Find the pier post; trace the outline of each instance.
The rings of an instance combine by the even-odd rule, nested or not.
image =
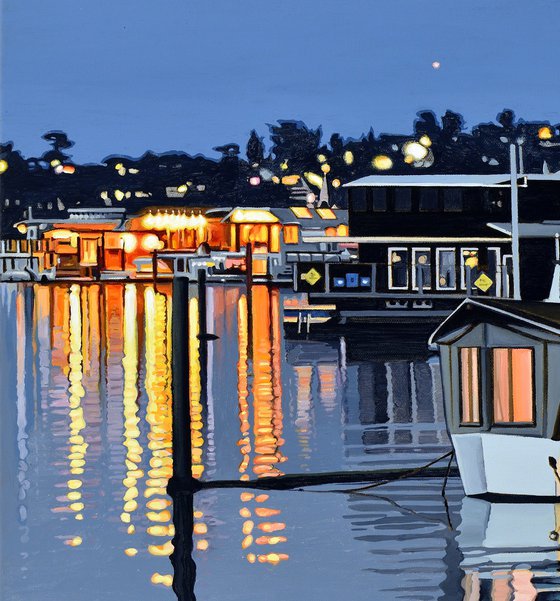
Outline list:
[[[173,454],[173,476],[169,484],[171,495],[176,488],[183,490],[196,490],[198,483],[192,476],[191,435],[190,404],[189,375],[189,325],[188,312],[189,290],[189,278],[176,275],[173,281],[172,308],[172,319],[171,323],[172,331],[172,420]]]
[[[198,295],[199,317],[199,334],[200,338],[206,336],[207,332],[207,304],[206,273],[205,269],[198,268]]]
[[[174,569],[173,589],[179,601],[196,601],[194,589],[196,577],[196,565],[192,557],[193,545],[193,494],[200,489],[199,484],[192,476],[191,431],[189,378],[189,321],[188,316],[189,278],[176,275],[173,282],[171,334],[172,338],[172,427],[173,475],[168,484],[168,494],[173,498],[173,523],[176,531],[172,541],[174,549],[170,559]]]

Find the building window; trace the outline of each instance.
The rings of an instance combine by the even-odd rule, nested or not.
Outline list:
[[[470,281],[470,288],[472,289],[478,267],[478,249],[474,248],[461,248],[461,288],[466,291],[467,287],[467,281]]]
[[[405,248],[388,248],[388,272],[389,288],[394,289],[407,289],[409,285],[408,276],[409,251]]]
[[[372,195],[372,212],[385,212],[387,209],[387,198],[386,189],[382,188],[373,188]]]
[[[395,188],[394,207],[395,212],[410,212],[412,207],[411,192],[411,188]]]
[[[336,219],[336,215],[332,209],[328,208],[318,208],[317,210],[317,214],[323,219],[331,220]]]
[[[460,349],[460,375],[461,405],[460,424],[477,425],[481,424],[480,413],[480,392],[481,388],[480,381],[480,349],[476,347],[466,347]]]
[[[285,225],[283,230],[284,234],[284,242],[287,244],[297,244],[299,241],[299,233],[297,225]]]
[[[97,239],[83,239],[81,247],[82,255],[82,259],[81,261],[82,265],[97,265]]]
[[[412,250],[413,263],[412,280],[413,289],[418,290],[431,289],[431,253],[430,249],[424,248],[416,248]]]
[[[435,212],[439,210],[438,201],[438,190],[431,188],[425,188],[420,191],[419,210],[425,212]]]
[[[336,230],[337,236],[348,236],[349,234],[349,229],[347,225],[345,224],[339,224]]]
[[[493,424],[532,424],[534,420],[533,364],[533,350],[528,348],[493,348],[492,354],[493,408]]]
[[[459,189],[445,189],[443,195],[443,207],[445,212],[460,212],[463,210],[463,206],[462,191]]]
[[[310,211],[307,207],[291,207],[291,210],[298,219],[310,219],[313,217]]]
[[[439,290],[452,290],[456,288],[456,254],[454,248],[438,248],[436,251],[436,261],[437,275],[436,288]]]

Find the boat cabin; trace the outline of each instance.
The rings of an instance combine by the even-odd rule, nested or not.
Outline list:
[[[506,494],[556,497],[560,491],[560,368],[560,304],[552,303],[470,298],[464,301],[432,334],[430,341],[439,347],[447,427],[452,440],[466,493],[470,495],[489,494]],[[557,470],[552,465],[549,457],[559,461]]]

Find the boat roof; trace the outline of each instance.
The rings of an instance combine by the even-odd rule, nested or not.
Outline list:
[[[543,221],[545,222],[531,223],[519,223],[519,236],[522,238],[553,238],[557,235],[560,235],[560,221]],[[504,222],[506,223],[486,223],[489,227],[502,233],[509,235],[511,235],[512,228],[511,223]]]
[[[510,174],[459,175],[453,174],[424,174],[422,175],[373,175],[360,178],[344,185],[344,187],[353,187],[370,186],[377,187],[392,186],[459,187],[488,187],[502,185],[508,185],[510,181]]]
[[[347,183],[342,187],[360,187],[364,186],[373,187],[393,187],[397,186],[432,187],[481,187],[510,186],[511,174],[442,174],[386,175],[370,175]],[[539,173],[527,174],[518,174],[518,179],[531,181],[548,182],[560,182],[560,170],[559,172],[543,174]]]
[[[517,301],[509,299],[479,299],[469,298],[464,301],[453,313],[440,324],[430,337],[429,344],[449,344],[461,337],[466,326],[474,326],[480,323],[491,323],[507,327],[513,322],[560,336],[560,303],[555,303],[531,301]],[[449,340],[450,335],[458,333],[457,337]]]

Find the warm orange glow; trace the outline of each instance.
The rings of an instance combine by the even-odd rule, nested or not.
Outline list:
[[[281,510],[275,509],[271,509],[262,507],[258,507],[256,508],[255,509],[255,514],[260,517],[270,517],[272,516],[281,514]]]
[[[269,499],[269,495],[267,494],[261,494],[254,498],[257,503],[261,503]]]
[[[548,140],[552,138],[553,137],[553,133],[551,128],[547,126],[543,126],[545,127],[541,127],[538,131],[538,135],[539,139],[544,140]]]
[[[287,244],[297,244],[299,241],[299,227],[296,225],[285,225],[283,229],[284,241]]]
[[[270,533],[272,532],[284,530],[286,527],[285,523],[277,522],[264,522],[260,524],[259,523],[258,528],[264,532]]]
[[[377,155],[372,161],[372,166],[376,169],[381,171],[386,170],[390,170],[393,165],[393,161],[389,156],[385,155]],[[406,157],[405,160],[406,162]]]
[[[243,534],[248,535],[246,534],[250,534],[253,530],[254,526],[254,522],[250,520],[246,520],[243,524],[242,529]]]
[[[154,234],[147,234],[142,237],[141,241],[141,245],[144,250],[148,251],[152,251],[156,249],[160,249],[163,248],[164,244],[163,242],[159,240],[158,236]]]
[[[204,551],[208,549],[209,545],[208,541],[205,539],[201,539],[196,541],[196,549],[199,550]]]
[[[461,380],[461,423],[480,423],[480,400],[479,393],[480,389],[479,372],[479,366],[480,356],[479,349],[474,347],[460,348]]]
[[[241,501],[246,502],[253,499],[256,496],[252,493],[243,492],[240,496]]]
[[[283,176],[281,180],[282,184],[289,186],[291,186],[295,185],[299,182],[300,176],[298,175],[286,175],[288,176]]]
[[[279,219],[269,211],[262,209],[235,209],[231,217],[231,223],[275,223],[279,222]]]
[[[151,584],[161,584],[167,587],[171,587],[173,583],[173,577],[171,574],[167,574],[163,575],[158,573],[154,573],[151,577]]]
[[[26,234],[28,229],[26,224],[21,223],[19,224],[18,224],[16,229],[17,229],[19,233],[24,234]]]
[[[349,234],[349,229],[347,225],[345,224],[341,224],[337,226],[337,231],[336,229],[337,236],[348,236]]]
[[[492,355],[493,359],[493,383],[494,423],[530,423],[534,420],[533,393],[533,386],[532,349],[514,348],[495,348]]]
[[[206,534],[208,530],[207,525],[204,523],[195,523],[193,526],[193,533],[199,535]]]
[[[174,549],[173,545],[170,540],[161,545],[148,545],[148,551],[151,555],[158,556],[170,556]]]
[[[135,548],[128,548],[124,550],[124,552],[127,556],[132,557],[136,556],[138,554],[138,550]]]
[[[328,208],[318,208],[316,211],[319,216],[323,219],[328,220],[336,219],[336,215],[332,209]]]
[[[132,253],[136,249],[138,241],[135,235],[131,233],[122,233],[121,236],[121,242],[124,250],[128,253]]]
[[[304,219],[312,218],[312,215],[310,211],[307,207],[290,207],[291,210],[297,218]]]

